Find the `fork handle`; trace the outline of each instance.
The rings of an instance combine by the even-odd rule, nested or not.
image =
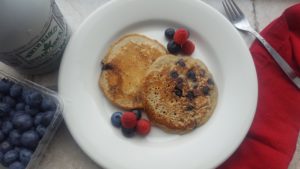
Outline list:
[[[263,37],[257,32],[255,30],[251,30],[250,33],[251,33],[264,45],[267,50],[271,55],[273,58],[281,68],[284,72],[289,78],[298,88],[300,87],[299,84],[296,84],[295,79],[297,76],[294,71],[288,64],[280,55]]]

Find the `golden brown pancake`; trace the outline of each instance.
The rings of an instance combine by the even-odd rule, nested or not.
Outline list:
[[[140,91],[145,74],[150,65],[159,57],[167,53],[166,49],[160,43],[145,36],[137,34],[130,34],[122,37],[111,46],[106,56],[102,61],[102,71],[99,80],[99,85],[107,98],[113,103],[118,106],[125,109],[132,109],[143,108],[143,102],[141,96],[141,91]]]
[[[190,131],[206,122],[211,116],[217,103],[217,89],[211,74],[205,65],[200,60],[189,57],[180,57],[171,55],[167,55],[157,59],[150,67],[145,76],[143,89],[144,107],[145,111],[151,122],[168,132],[182,134]]]

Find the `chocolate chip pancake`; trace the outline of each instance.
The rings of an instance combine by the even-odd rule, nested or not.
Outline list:
[[[217,89],[211,74],[205,65],[200,60],[189,57],[180,57],[172,55],[167,55],[157,59],[150,67],[147,72],[144,81],[143,89],[144,107],[145,111],[151,122],[168,132],[182,134],[188,132],[205,123],[209,119],[213,112],[217,101]]]
[[[99,85],[105,95],[110,101],[116,105],[125,109],[130,109],[143,108],[143,103],[140,90],[142,85],[143,79],[147,70],[152,63],[159,57],[167,53],[166,49],[160,43],[145,36],[137,34],[130,34],[120,38],[119,40],[112,45],[104,59],[102,61],[102,71],[99,80]]]

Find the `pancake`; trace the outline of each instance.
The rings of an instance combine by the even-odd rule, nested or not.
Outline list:
[[[99,85],[103,92],[106,97],[114,104],[124,109],[134,109],[143,108],[143,103],[140,90],[143,82],[142,80],[144,77],[147,70],[152,63],[159,57],[167,53],[165,47],[158,42],[147,37],[142,35],[136,34],[130,34],[122,37],[113,44],[112,45],[104,59],[102,61],[102,71],[99,80]]]
[[[204,64],[200,60],[189,57],[180,57],[172,55],[167,55],[157,59],[150,67],[147,72],[144,80],[143,91],[144,108],[145,112],[152,123],[168,132],[182,134],[186,133],[205,123],[211,116],[215,108],[217,101],[217,88],[214,82],[212,75]]]

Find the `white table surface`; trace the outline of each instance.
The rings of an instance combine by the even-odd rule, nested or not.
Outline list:
[[[49,146],[47,151],[42,160],[39,168],[44,169],[103,169],[98,166],[85,155],[73,139],[64,123],[60,127],[54,139]],[[299,0],[235,0],[242,9],[250,20],[251,24],[258,30],[262,29],[274,19],[279,16],[288,7],[296,3],[300,2]],[[109,0],[56,0],[60,8],[72,30],[74,32],[82,22],[89,14]],[[0,69],[4,70],[18,76],[24,77],[34,81],[50,88],[56,89],[57,85],[57,72],[41,76],[28,76],[19,74],[11,68],[1,63],[0,64]],[[298,142],[297,149],[289,167],[289,169],[300,169],[300,136]],[[202,0],[204,1],[222,13],[225,13],[221,5],[221,0]],[[253,41],[253,38],[248,35],[242,34],[249,47]]]

